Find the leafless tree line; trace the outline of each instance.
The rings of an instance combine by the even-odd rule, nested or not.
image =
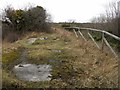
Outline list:
[[[120,8],[120,2],[111,2],[111,4],[110,2],[108,6],[105,10],[105,13],[104,14],[100,14],[99,17],[96,17],[92,18],[91,22],[94,23],[94,27],[97,28],[109,31],[110,32],[119,36],[120,36],[120,28],[119,30],[120,22],[120,17],[119,12],[120,14],[119,6]]]

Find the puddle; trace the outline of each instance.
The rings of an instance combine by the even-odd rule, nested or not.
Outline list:
[[[28,40],[28,44],[32,44],[39,38],[29,38]]]
[[[50,73],[52,69],[52,66],[50,65],[42,65],[28,64],[18,64],[20,65],[16,65],[13,69],[13,71],[17,77],[21,80],[30,81],[38,82],[39,81],[50,81],[51,80],[51,76],[52,76]]]

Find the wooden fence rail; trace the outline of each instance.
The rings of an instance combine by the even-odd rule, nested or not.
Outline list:
[[[66,29],[70,29],[71,31],[71,28],[74,32],[77,38],[78,38],[78,36],[77,31],[79,34],[79,36],[80,34],[82,38],[86,41],[87,40],[84,36],[81,31],[84,30],[86,30],[88,35],[92,40],[97,47],[97,48],[102,50],[103,52],[104,48],[105,43],[106,44],[114,55],[115,55],[116,58],[118,58],[118,56],[108,42],[105,37],[105,34],[108,35],[113,38],[119,41],[120,43],[120,37],[114,35],[106,31],[102,30],[95,29],[89,28],[84,28],[74,27],[70,27]],[[101,33],[102,37],[102,46],[101,49],[95,40],[89,32],[91,31],[96,32],[97,32]]]

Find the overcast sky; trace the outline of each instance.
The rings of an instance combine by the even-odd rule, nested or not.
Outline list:
[[[91,18],[97,16],[101,13],[104,13],[105,11],[105,9],[108,3],[112,1],[119,1],[117,0],[0,0],[0,10],[4,9],[7,5],[10,5],[16,9],[23,8],[30,5],[30,4],[34,6],[39,5],[43,7],[47,10],[48,13],[50,13],[54,22],[62,22],[71,20],[75,20],[77,22],[89,22]]]

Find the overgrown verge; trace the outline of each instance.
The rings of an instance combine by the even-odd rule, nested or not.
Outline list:
[[[29,38],[21,40],[20,40],[16,43],[22,45],[22,47],[26,48],[28,54],[27,55],[28,59],[27,61],[32,64],[43,65],[43,64],[47,64],[52,66],[52,72],[51,70],[52,77],[53,78],[49,81],[31,82],[18,80],[16,76],[15,78],[14,75],[10,73],[6,70],[4,74],[4,87],[16,87],[16,83],[17,83],[17,87],[36,88],[83,88],[87,87],[88,88],[96,88],[94,87],[101,88],[117,88],[118,86],[118,67],[117,60],[113,57],[108,54],[103,53],[96,48],[91,42],[91,41],[84,42],[80,39],[76,39],[76,38],[73,33],[62,30],[56,30],[56,32],[52,34],[41,34],[35,42],[31,44],[28,44],[28,40]],[[14,80],[11,83],[10,80]]]

